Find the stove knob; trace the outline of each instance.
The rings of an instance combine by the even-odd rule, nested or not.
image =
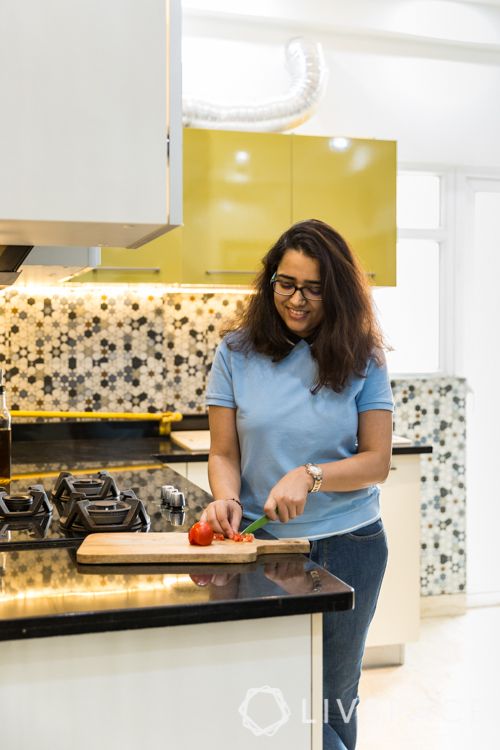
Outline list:
[[[186,516],[187,514],[183,511],[173,511],[173,510],[169,512],[169,519],[170,523],[174,526],[183,526],[186,521]]]
[[[166,505],[170,505],[170,501],[171,493],[177,491],[175,487],[171,485],[163,485],[160,490],[161,499],[162,503]]]
[[[171,508],[178,511],[186,507],[186,502],[185,498],[184,493],[177,490],[171,491],[170,497],[169,504]]]

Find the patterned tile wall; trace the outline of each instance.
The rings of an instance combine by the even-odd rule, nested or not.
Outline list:
[[[395,403],[394,425],[396,433],[412,439],[415,443],[432,445],[434,453],[421,455],[421,590],[423,595],[433,595],[463,593],[466,587],[466,550],[465,541],[466,519],[465,440],[466,383],[464,379],[447,377],[435,378],[396,379],[391,382]]]
[[[34,294],[21,290],[11,289],[0,296],[0,366],[7,370],[11,409],[34,409],[116,411],[128,410],[154,412],[175,408],[186,414],[205,413],[203,398],[208,372],[219,337],[218,330],[222,321],[244,302],[243,294],[169,294],[161,287],[107,287],[103,290],[83,286]],[[395,431],[422,444],[433,444],[434,454],[421,457],[422,521],[422,550],[421,579],[423,595],[461,593],[465,587],[465,382],[456,378],[395,379],[392,383],[396,405]]]

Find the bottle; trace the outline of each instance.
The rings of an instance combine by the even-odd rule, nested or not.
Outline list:
[[[5,390],[3,370],[0,369],[0,485],[5,484],[10,482],[11,474],[11,416],[7,408]]]

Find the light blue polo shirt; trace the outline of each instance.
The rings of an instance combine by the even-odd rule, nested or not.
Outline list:
[[[369,359],[364,378],[353,377],[340,394],[323,386],[315,396],[310,391],[314,384],[317,365],[305,340],[300,340],[282,361],[273,363],[269,357],[253,352],[249,354],[230,350],[227,344],[229,334],[217,348],[207,387],[206,404],[236,409],[236,421],[241,453],[241,499],[245,517],[254,520],[263,514],[263,506],[271,489],[286,472],[307,462],[321,464],[346,458],[357,454],[358,414],[368,410],[393,410],[393,400],[386,366],[378,367],[373,359]],[[301,537],[316,539],[353,530],[372,523],[380,517],[378,485],[347,492],[321,492],[309,494],[304,513],[287,523],[269,522],[266,529],[278,538]]]

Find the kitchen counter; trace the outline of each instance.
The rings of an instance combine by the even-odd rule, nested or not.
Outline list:
[[[256,618],[352,608],[352,589],[320,568],[321,589],[315,593],[310,571],[318,567],[303,555],[264,556],[252,564],[232,564],[86,566],[76,563],[76,550],[82,539],[63,534],[55,514],[41,536],[25,530],[0,531],[0,640],[67,634]],[[33,484],[42,484],[48,492],[53,486],[54,478],[61,469],[84,472],[104,467],[110,472],[121,489],[132,488],[144,503],[151,519],[150,531],[186,532],[212,497],[167,466],[149,459],[150,438],[145,445],[120,448],[112,443],[106,449],[98,442],[79,441],[79,446],[70,444],[59,453],[59,444],[31,443],[31,451],[36,450],[38,464],[16,463],[10,494],[23,493]],[[184,492],[187,504],[184,512],[173,518],[161,505],[160,486],[172,484]],[[17,444],[14,455],[25,462],[28,456],[22,445]],[[55,455],[62,456],[57,462],[49,459]]]
[[[250,702],[254,693],[278,695],[285,718],[273,738],[274,750],[298,747],[308,750],[321,746],[322,718],[322,612],[352,609],[354,595],[351,588],[302,555],[266,555],[249,564],[80,565],[75,558],[79,540],[59,537],[56,517],[46,538],[37,539],[21,530],[6,533],[0,552],[0,703],[3,709],[2,738],[5,746],[53,750],[54,743],[71,741],[73,750],[88,750],[89,731],[75,731],[75,721],[84,719],[92,733],[94,746],[133,750],[166,742],[176,747],[220,748],[221,729],[238,747],[259,750],[269,720],[269,709]],[[112,441],[97,438],[77,441],[15,442],[15,462],[11,494],[37,482],[52,490],[54,477],[62,469],[83,473],[105,468],[116,478],[119,488],[132,487],[147,505],[152,530],[186,531],[212,497],[163,464],[150,459],[159,439]],[[171,483],[186,493],[187,505],[184,516],[174,524],[160,505],[159,487]],[[47,731],[47,717],[57,706],[57,735]],[[26,722],[25,706],[37,706]]]
[[[24,639],[58,635],[230,621],[338,610],[351,609],[353,600],[352,589],[301,555],[263,555],[254,563],[237,564],[95,565],[79,565],[76,560],[76,549],[56,548],[0,552],[0,640]],[[312,570],[317,570],[321,587],[321,591],[313,592]]]
[[[13,460],[20,470],[26,465],[35,464],[39,467],[50,464],[54,470],[63,465],[73,468],[93,466],[99,466],[103,456],[114,465],[144,463],[158,459],[165,463],[204,462],[208,461],[208,451],[193,452],[179,446],[168,436],[156,436],[157,425],[117,422],[46,423],[14,424]],[[186,417],[180,423],[176,423],[173,432],[188,430],[208,430],[208,420],[206,416]],[[415,444],[407,445],[393,445],[392,455],[408,455],[432,453],[432,446]]]

